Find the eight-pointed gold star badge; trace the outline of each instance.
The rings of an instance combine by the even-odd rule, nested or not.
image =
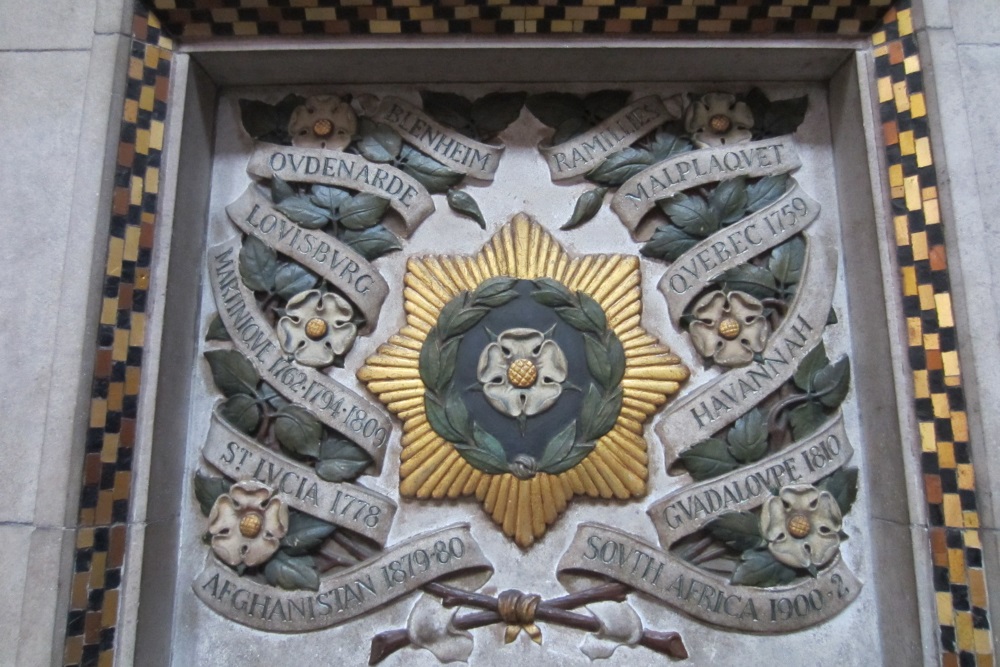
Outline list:
[[[646,492],[647,460],[645,424],[690,375],[680,360],[642,328],[639,260],[622,254],[572,257],[540,226],[520,213],[475,256],[433,256],[409,259],[405,279],[406,325],[366,361],[357,375],[403,423],[400,480],[401,496],[440,499],[474,495],[507,536],[525,549],[541,537],[575,495],[624,500],[641,496]]]

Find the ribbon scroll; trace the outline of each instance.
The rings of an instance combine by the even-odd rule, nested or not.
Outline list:
[[[363,448],[373,459],[378,471],[385,456],[385,446],[392,428],[390,419],[383,411],[327,375],[312,368],[303,368],[286,359],[268,323],[258,308],[253,295],[240,279],[236,265],[241,245],[239,236],[210,248],[208,259],[210,281],[221,319],[235,346],[254,366],[261,376],[288,400],[310,410],[319,420]]]
[[[261,178],[270,179],[276,176],[286,181],[312,183],[348,188],[376,195],[389,200],[390,206],[400,214],[404,221],[407,233],[411,232],[434,211],[435,206],[431,197],[423,185],[402,171],[390,165],[371,162],[358,155],[324,149],[295,147],[261,143],[256,146],[247,168],[248,174]]]

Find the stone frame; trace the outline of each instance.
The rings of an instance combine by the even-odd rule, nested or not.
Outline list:
[[[168,154],[153,265],[166,268],[155,273],[151,288],[152,302],[162,304],[148,320],[145,352],[153,359],[171,358],[169,368],[147,362],[138,414],[157,416],[138,438],[133,489],[150,489],[147,499],[134,494],[130,518],[148,525],[143,534],[133,529],[128,545],[122,627],[136,627],[137,642],[120,636],[120,658],[169,655],[170,627],[162,622],[174,584],[161,567],[150,577],[158,553],[175,553],[176,527],[171,521],[184,497],[183,461],[173,456],[177,449],[151,445],[184,438],[175,428],[184,420],[171,411],[185,408],[184,382],[170,383],[171,373],[181,373],[193,363],[194,339],[191,334],[197,304],[166,296],[166,281],[171,279],[171,294],[193,292],[199,278],[198,260],[203,251],[201,235],[179,233],[188,225],[201,226],[207,201],[210,146],[203,138],[211,135],[217,88],[238,83],[288,83],[283,71],[306,71],[301,65],[321,55],[314,49],[277,50],[278,54],[216,47],[194,48],[175,56],[167,144],[179,149]],[[866,96],[871,65],[862,42],[834,49],[826,41],[807,44],[800,40],[770,48],[745,49],[730,43],[664,47],[637,40],[619,57],[667,62],[681,50],[697,61],[702,49],[713,48],[689,79],[718,80],[722,63],[732,58],[746,64],[745,71],[726,70],[726,80],[747,80],[751,72],[764,66],[777,79],[827,81],[833,115],[835,159],[850,182],[840,188],[843,217],[858,226],[875,215],[876,227],[844,235],[845,273],[870,274],[876,284],[892,285],[899,268],[888,254],[892,230],[876,203],[880,197],[847,197],[846,191],[878,193],[885,190],[875,155],[873,110]],[[907,526],[916,519],[892,488],[910,488],[909,496],[920,492],[906,482],[917,477],[919,464],[910,445],[918,441],[908,379],[903,370],[904,324],[896,315],[902,311],[897,292],[888,288],[882,298],[860,297],[853,288],[849,297],[853,316],[868,319],[875,331],[886,331],[885,338],[855,352],[858,367],[873,367],[880,359],[892,358],[892,385],[859,383],[859,396],[864,404],[879,405],[883,414],[899,413],[899,423],[887,424],[870,419],[862,425],[869,440],[879,437],[904,444],[892,457],[876,457],[872,447],[864,467],[871,472],[865,485],[873,506],[887,509],[871,519],[884,527],[885,543],[876,542],[878,561],[887,565],[899,559],[914,566],[885,568],[888,578],[871,583],[884,591],[915,589],[921,594],[913,598],[878,596],[889,606],[880,610],[880,618],[893,623],[881,633],[896,650],[887,653],[906,665],[920,659],[900,652],[901,645],[916,649],[934,621],[919,623],[917,608],[930,609],[929,576],[916,576],[917,571],[929,572],[922,544],[912,544]],[[430,46],[426,38],[416,45],[399,44],[395,58],[423,57],[440,77],[451,44]],[[349,44],[322,62],[364,61],[366,44]],[[580,43],[571,54],[561,49],[567,64],[580,57],[601,57],[599,49]],[[517,50],[525,63],[555,45],[534,42]],[[388,79],[392,76],[393,55],[385,60],[382,42],[379,56]],[[559,61],[542,75],[558,78]],[[478,47],[476,56],[489,60],[489,48]],[[135,575],[141,566],[148,575],[140,581]],[[600,80],[601,68],[594,68],[592,80]],[[138,605],[139,596],[158,603]],[[800,49],[806,49],[810,58],[799,58]],[[183,200],[173,198],[177,191],[185,192]]]

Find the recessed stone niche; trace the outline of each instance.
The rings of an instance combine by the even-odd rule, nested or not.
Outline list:
[[[191,50],[176,57],[150,349],[158,364],[143,411],[153,419],[138,468],[146,531],[131,541],[126,606],[136,623],[136,664],[363,664],[467,660],[473,664],[658,664],[667,658],[690,664],[917,664],[927,659],[920,644],[919,588],[903,481],[915,439],[897,410],[901,327],[881,206],[866,56],[847,45],[661,46],[645,42],[483,45],[425,42],[418,48],[405,42],[349,43],[336,49]]]

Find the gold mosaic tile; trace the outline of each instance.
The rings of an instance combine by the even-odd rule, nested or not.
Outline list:
[[[961,374],[933,156],[926,118],[924,83],[908,0],[886,13],[883,25],[871,37],[891,193],[904,307],[920,434],[925,498],[931,526],[931,546],[942,664],[966,667],[993,665],[990,623],[975,498],[976,481],[970,451]]]
[[[220,8],[218,0],[153,0],[149,3],[159,15],[170,32],[187,41],[217,37],[243,37],[316,34],[517,34],[530,33],[567,34],[668,34],[672,33],[727,34],[814,33],[848,35],[865,34],[873,30],[892,0],[667,0],[663,1],[633,0],[487,0],[481,3],[464,0],[442,0],[432,3],[415,0],[390,0],[376,3],[369,0],[235,0]]]
[[[125,531],[131,488],[132,447],[134,443],[134,414],[140,385],[146,303],[155,216],[172,40],[161,33],[157,19],[140,10],[136,13],[121,133],[100,319],[81,494],[63,661],[66,666],[112,665],[124,559]]]

